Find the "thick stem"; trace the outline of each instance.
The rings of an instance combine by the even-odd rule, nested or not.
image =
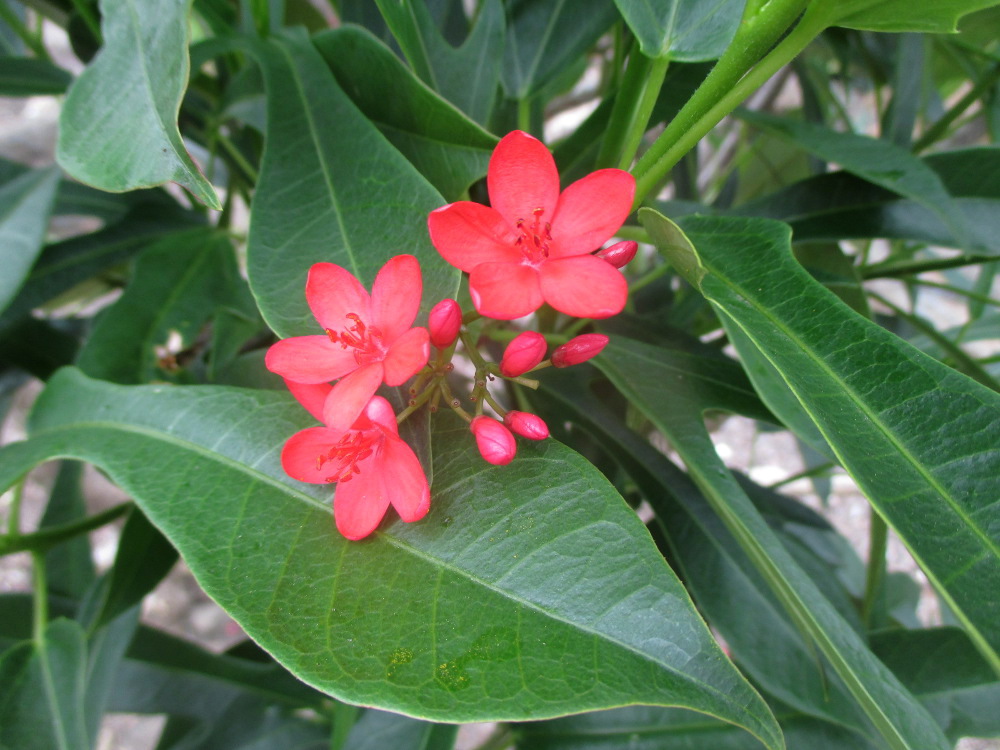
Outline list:
[[[631,165],[640,144],[668,68],[669,58],[652,59],[643,55],[635,44],[628,60],[628,64],[622,84],[615,97],[613,109],[596,164],[599,168],[612,167],[626,169]]]
[[[132,502],[125,502],[99,513],[74,522],[42,529],[32,534],[19,534],[13,525],[9,534],[0,537],[0,556],[28,550],[44,554],[51,547],[114,521],[133,507]]]
[[[875,510],[870,509],[869,550],[864,596],[861,614],[863,624],[868,631],[881,626],[885,618],[884,582],[886,575],[886,557],[888,530],[886,523]]]

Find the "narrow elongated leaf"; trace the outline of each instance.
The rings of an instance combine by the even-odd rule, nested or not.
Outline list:
[[[1000,489],[1000,396],[930,358],[848,308],[814,280],[791,258],[788,226],[767,220],[710,218],[687,221],[688,237],[660,215],[648,210],[642,218],[661,248],[722,314],[738,326],[777,369],[813,419],[835,453],[886,521],[893,527],[968,630],[988,661],[1000,673],[1000,602],[990,593],[1000,589],[1000,513],[995,501]]]
[[[998,0],[934,0],[930,2],[911,2],[907,0],[821,0],[810,4],[810,13],[815,13],[825,19],[826,25],[863,30],[889,32],[903,32],[907,31],[937,33],[957,32],[957,25],[962,16],[974,11],[998,5]]]
[[[12,97],[59,94],[63,93],[73,79],[72,75],[67,71],[46,60],[18,57],[0,56],[0,95]]]
[[[746,0],[633,0],[615,0],[619,10],[638,40],[643,54],[652,58],[666,57],[672,60],[691,62],[712,60],[720,57],[731,41],[741,20]]]
[[[330,66],[340,85],[358,107],[434,186],[448,200],[458,200],[472,183],[485,175],[489,159],[497,139],[477,125],[423,83],[386,47],[374,36],[362,29],[346,27],[313,37],[313,42]]]
[[[251,286],[265,320],[281,337],[318,332],[304,296],[305,278],[312,264],[327,260],[347,268],[368,287],[383,264],[392,256],[410,252],[420,260],[424,284],[424,310],[456,292],[460,273],[443,261],[430,242],[426,227],[426,215],[446,202],[343,93],[323,59],[303,33],[284,36],[251,47],[264,72],[268,98],[268,134],[249,238],[248,269]]]
[[[103,48],[70,88],[61,114],[57,159],[63,168],[80,181],[115,193],[174,181],[188,189],[198,200],[215,209],[222,209],[219,199],[186,150],[177,127],[178,111],[188,81],[188,11],[193,0],[101,0]]]
[[[69,453],[99,464],[131,494],[182,553],[201,584],[256,640],[302,680],[345,700],[447,721],[542,717],[626,703],[683,705],[743,726],[769,747],[780,747],[780,737],[764,703],[725,658],[636,516],[590,464],[561,445],[524,446],[516,464],[485,468],[463,422],[435,430],[433,505],[428,518],[414,525],[390,522],[367,543],[350,543],[333,532],[327,488],[299,485],[284,477],[277,457],[283,439],[305,423],[300,408],[283,394],[225,388],[120,387],[89,380],[68,369],[53,378],[33,413],[32,440],[5,447],[0,464],[0,486],[7,486],[37,461]]]
[[[82,534],[57,546],[45,553],[46,576],[48,591],[81,599],[96,577],[91,554],[89,540]],[[62,462],[40,525],[39,529],[79,521],[87,515],[86,506],[80,487],[83,466],[76,462]]]
[[[59,170],[55,168],[28,171],[0,186],[0,265],[4,269],[0,277],[0,312],[9,305],[24,281],[42,248],[45,233],[59,182]]]

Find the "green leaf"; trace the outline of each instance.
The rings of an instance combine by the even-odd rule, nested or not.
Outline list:
[[[56,168],[29,170],[0,186],[0,265],[4,270],[0,278],[0,311],[4,310],[12,301],[24,281],[42,248],[45,233],[59,182],[60,171]]]
[[[168,355],[193,346],[203,327],[220,308],[252,310],[253,304],[237,266],[234,250],[227,236],[209,229],[194,229],[173,234],[145,250],[137,260],[134,276],[121,297],[100,316],[78,359],[78,365],[90,376],[121,383],[138,383],[175,378],[179,365],[164,364]],[[167,348],[171,336],[179,339]]]
[[[0,56],[0,96],[15,97],[60,94],[64,92],[74,78],[69,72],[46,60],[18,57]]]
[[[449,750],[454,744],[454,738],[459,728],[455,725],[435,724],[383,711],[368,708],[353,726],[341,750],[382,750],[389,748],[396,750]]]
[[[104,45],[96,57],[70,88],[61,115],[56,160],[70,175],[86,183],[115,193],[169,182],[178,182],[209,208],[222,209],[219,199],[186,150],[177,127],[178,111],[187,83],[189,69],[187,16],[192,0],[100,0]]]
[[[426,86],[386,47],[374,36],[360,28],[346,27],[316,36],[313,42],[332,70],[342,88],[355,104],[408,159],[447,200],[458,200],[472,183],[485,175],[489,159],[498,139],[470,120]]]
[[[810,4],[809,13],[823,18],[825,25],[869,31],[947,33],[957,31],[957,23],[961,17],[974,11],[999,5],[998,0],[934,0],[930,2],[912,2],[908,0],[815,0]]]
[[[852,310],[814,280],[791,258],[788,226],[763,219],[693,219],[686,223],[690,238],[652,210],[640,217],[660,248],[721,313],[739,327],[780,373],[825,437],[832,450],[888,524],[892,526],[968,630],[988,661],[1000,672],[1000,603],[988,593],[1000,589],[1000,540],[997,535],[998,508],[993,501],[1000,489],[1000,396],[930,358]]]
[[[45,628],[38,643],[26,642],[13,647],[0,655],[0,683],[5,687],[0,693],[0,746],[28,750],[79,750],[93,746],[84,708],[86,686],[87,658],[84,632],[78,623],[59,618]]]
[[[460,276],[458,270],[446,264],[431,244],[426,228],[426,215],[446,202],[342,92],[322,57],[302,33],[284,37],[275,37],[252,48],[263,70],[268,94],[268,133],[249,237],[248,270],[251,286],[265,320],[282,337],[314,333],[319,330],[304,297],[305,278],[312,264],[325,260],[345,267],[368,287],[383,264],[395,254],[410,253],[419,258],[423,274],[425,311],[442,298],[455,296]]]
[[[941,218],[963,246],[968,242],[968,231],[962,214],[938,175],[919,158],[903,148],[889,142],[852,133],[840,133],[816,124],[744,110],[739,115],[751,124],[792,141],[802,148],[826,161],[838,163],[844,170],[857,175],[874,184],[916,201]]]
[[[702,0],[615,0],[616,4],[639,43],[643,54],[652,58],[666,57],[672,60],[691,62],[712,60],[721,56],[731,42],[740,23],[746,0],[713,0],[707,3]]]
[[[57,455],[73,454],[99,465],[132,496],[181,552],[202,587],[258,642],[300,679],[343,700],[445,721],[537,718],[633,702],[686,706],[743,726],[772,748],[782,744],[766,707],[722,653],[634,513],[585,459],[556,443],[522,446],[518,460],[508,467],[485,467],[464,424],[456,420],[435,430],[433,504],[429,517],[417,525],[391,520],[368,541],[352,544],[333,531],[328,488],[296,484],[283,475],[278,455],[281,442],[306,421],[301,409],[284,394],[213,387],[113,386],[65,369],[54,377],[33,411],[32,440],[3,448],[0,486],[6,487],[32,465]]]
[[[81,599],[96,577],[88,538],[82,534],[57,546],[45,553],[46,579],[48,591]],[[82,465],[76,462],[62,462],[39,528],[46,528],[79,521],[87,515],[85,502],[81,491]]]
[[[520,100],[527,98],[579,59],[619,17],[612,0],[526,0],[508,7],[507,30],[504,52],[504,64],[501,76],[504,89],[509,97]]]

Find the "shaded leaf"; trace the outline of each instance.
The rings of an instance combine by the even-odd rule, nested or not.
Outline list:
[[[302,680],[345,700],[447,721],[541,717],[631,702],[685,705],[737,723],[777,748],[781,742],[764,704],[723,655],[636,516],[591,465],[557,443],[525,446],[512,466],[485,468],[463,422],[435,429],[433,505],[429,517],[417,525],[390,521],[365,543],[350,543],[334,533],[326,487],[299,485],[283,476],[277,454],[283,439],[305,423],[303,411],[283,394],[213,387],[122,387],[91,381],[68,369],[53,379],[33,412],[32,440],[3,448],[0,486],[7,486],[30,466],[54,455],[75,454],[100,465],[131,494],[182,553],[200,584],[258,642]]]
[[[651,58],[666,57],[672,60],[695,62],[717,59],[724,52],[732,40],[741,20],[746,0],[713,0],[707,3],[701,0],[615,0],[619,10],[638,40],[643,54]]]
[[[101,0],[103,45],[98,55],[71,86],[61,113],[57,159],[65,170],[80,181],[115,193],[175,181],[189,190],[199,201],[216,210],[222,207],[215,192],[185,148],[177,126],[179,106],[186,87],[189,70],[187,13],[193,0]]]
[[[0,96],[17,97],[58,94],[64,92],[74,78],[69,72],[48,61],[30,58],[1,56],[0,61]]]
[[[0,265],[5,270],[0,277],[0,312],[11,303],[32,267],[41,249],[57,189],[60,175],[58,168],[50,168],[27,171],[2,185],[0,189]]]
[[[46,579],[48,591],[81,599],[96,578],[88,537],[82,534],[57,546],[45,553]],[[80,485],[83,471],[80,463],[67,461],[60,464],[59,471],[42,519],[39,525],[39,529],[78,521],[85,517],[87,512]]]
[[[457,725],[436,724],[369,708],[361,716],[352,728],[343,746],[343,750],[381,750],[386,747],[401,750],[449,750],[454,744],[454,739],[458,729]]]

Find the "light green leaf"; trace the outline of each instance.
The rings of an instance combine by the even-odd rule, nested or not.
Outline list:
[[[85,183],[114,193],[175,181],[189,190],[199,201],[216,210],[222,207],[214,190],[187,152],[177,126],[178,113],[189,75],[187,14],[193,0],[100,0],[104,45],[96,57],[70,88],[61,114],[57,160],[69,174]]]
[[[664,57],[678,61],[693,62],[717,59],[726,50],[740,24],[746,0],[626,0],[615,0],[619,10],[638,40],[643,54],[653,58]]]
[[[694,218],[685,223],[688,236],[652,210],[640,217],[661,249],[726,318],[739,327],[776,368],[812,418],[843,465],[889,525],[893,527],[994,668],[1000,673],[1000,601],[990,593],[1000,589],[1000,509],[995,502],[1000,489],[1000,395],[926,356],[852,310],[814,280],[791,258],[789,229],[785,224],[761,219]]]
[[[409,252],[419,258],[423,275],[425,311],[442,298],[456,295],[460,271],[446,264],[431,244],[425,223],[428,212],[445,204],[444,200],[343,93],[322,57],[303,34],[290,34],[251,47],[263,70],[268,94],[268,133],[249,237],[248,270],[251,286],[265,320],[282,337],[315,333],[319,330],[304,298],[305,278],[313,263],[325,261],[341,264],[369,287],[379,269],[392,256]]]
[[[974,11],[999,5],[998,0],[932,0],[925,2],[914,2],[910,0],[813,0],[808,10],[809,15],[814,14],[824,19],[825,25],[862,30],[888,32],[907,32],[947,33],[957,31],[957,23],[961,17]]]
[[[0,279],[0,311],[4,310],[16,295],[42,249],[44,237],[59,182],[60,171],[56,168],[27,171],[0,186],[0,265],[3,269]]]
[[[7,446],[0,455],[0,486],[6,487],[36,462],[68,453],[98,464],[134,498],[181,552],[202,587],[260,644],[302,680],[344,700],[444,721],[537,718],[631,703],[683,705],[743,726],[773,749],[782,743],[765,704],[726,659],[639,520],[596,469],[557,442],[522,446],[517,461],[506,467],[485,466],[463,422],[453,419],[435,431],[433,502],[429,517],[413,525],[390,520],[369,541],[348,543],[333,530],[327,487],[302,485],[284,477],[278,455],[283,440],[307,422],[301,409],[284,394],[215,387],[125,387],[87,380],[76,371],[65,370],[53,377],[33,412],[32,440]]]

